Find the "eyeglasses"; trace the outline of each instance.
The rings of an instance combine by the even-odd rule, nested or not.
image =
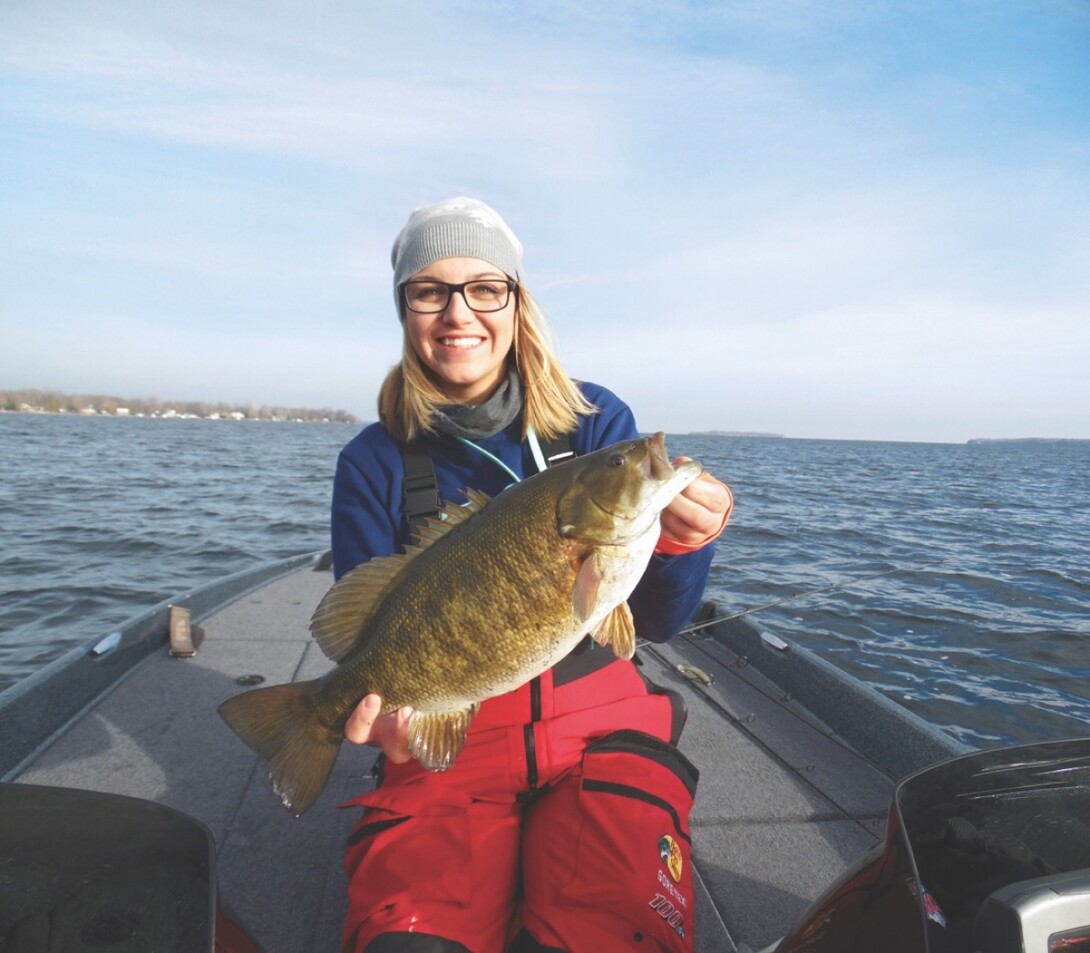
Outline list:
[[[487,279],[455,284],[432,280],[414,280],[403,283],[400,287],[402,302],[408,309],[418,313],[439,313],[447,308],[454,293],[460,293],[469,308],[474,311],[484,313],[500,311],[508,305],[511,293],[517,287],[513,280]]]

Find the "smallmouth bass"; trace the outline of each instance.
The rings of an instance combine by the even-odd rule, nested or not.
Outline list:
[[[408,730],[409,752],[430,770],[446,770],[456,759],[480,702],[520,687],[564,658],[587,633],[625,659],[635,652],[635,630],[626,600],[643,574],[660,534],[660,513],[702,470],[694,460],[672,465],[666,454],[663,433],[650,437],[624,441],[566,462],[512,486],[493,499],[467,489],[468,505],[445,504],[440,518],[427,521],[405,553],[374,558],[345,574],[324,596],[311,619],[311,634],[337,666],[318,679],[257,689],[228,699],[218,711],[244,742],[267,761],[273,785],[286,807],[297,816],[309,808],[326,784],[340,748],[347,719],[364,695],[379,693],[385,713],[408,705],[415,709]]]

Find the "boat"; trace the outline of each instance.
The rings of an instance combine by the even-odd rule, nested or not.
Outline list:
[[[266,953],[338,950],[345,907],[342,850],[357,813],[336,808],[371,786],[375,749],[345,745],[319,802],[300,818],[290,816],[272,790],[264,766],[230,731],[216,712],[219,704],[247,686],[317,677],[331,665],[309,636],[308,618],[332,582],[328,554],[315,552],[257,567],[165,601],[112,633],[80,646],[0,695],[0,787],[43,802],[49,791],[96,792],[86,796],[134,799],[200,822],[214,857],[214,892]],[[838,881],[889,842],[891,800],[899,783],[929,767],[971,754],[966,746],[808,651],[805,646],[744,619],[715,621],[716,607],[709,603],[701,608],[704,623],[666,643],[640,645],[637,657],[650,680],[683,694],[690,714],[680,747],[701,773],[691,821],[696,905],[694,940],[697,953],[737,953],[769,947],[794,929]],[[185,608],[202,640],[189,658],[170,654],[170,615]],[[4,883],[5,831],[19,824],[10,810],[0,822],[0,887]]]

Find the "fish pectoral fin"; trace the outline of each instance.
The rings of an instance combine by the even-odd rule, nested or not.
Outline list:
[[[592,616],[597,606],[599,589],[603,580],[603,576],[596,553],[592,552],[582,562],[576,576],[572,594],[572,609],[575,616],[579,621],[585,621]]]
[[[612,647],[615,654],[622,659],[631,659],[635,652],[636,641],[633,617],[627,602],[622,602],[612,610],[609,614],[589,635],[600,645]]]
[[[408,745],[410,753],[426,768],[433,771],[444,771],[452,765],[463,746],[469,725],[480,706],[477,702],[466,708],[434,712],[414,711],[408,727]]]

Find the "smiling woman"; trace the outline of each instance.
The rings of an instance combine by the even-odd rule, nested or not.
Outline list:
[[[581,418],[594,411],[592,403],[564,371],[551,350],[545,316],[521,281],[522,245],[493,209],[472,199],[460,198],[416,210],[394,244],[392,255],[396,299],[405,334],[402,357],[383,383],[379,397],[379,420],[395,439],[409,441],[436,429],[433,421],[464,417],[483,400],[491,404],[474,413],[487,418],[502,407],[503,425],[487,424],[489,434],[510,425],[525,403],[524,436],[531,430],[540,438],[550,439],[577,429]]]
[[[377,694],[368,694],[346,719],[347,740],[383,747],[380,787],[353,802],[365,810],[345,852],[350,891],[344,949],[359,953],[449,953],[586,949],[591,942],[628,949],[636,932],[680,953],[692,947],[692,891],[687,826],[696,778],[675,746],[685,717],[668,694],[647,684],[631,661],[606,650],[591,652],[589,635],[570,654],[529,682],[472,707],[465,743],[452,766],[437,774],[409,755],[410,740],[435,712],[394,707]],[[555,456],[582,456],[612,445],[632,447],[639,433],[629,407],[605,388],[567,377],[549,345],[543,315],[521,282],[521,245],[494,209],[461,197],[415,211],[393,246],[394,288],[404,334],[402,360],[390,371],[379,395],[379,423],[366,428],[340,454],[334,488],[332,522],[334,569],[339,579],[370,560],[402,551],[422,510],[433,514],[439,499],[458,501],[466,487],[496,497],[515,481],[543,472]],[[660,523],[650,526],[655,553],[637,567],[627,610],[636,636],[664,642],[678,632],[700,603],[716,537],[725,524],[732,500],[726,487],[704,473],[682,489],[671,489]],[[660,862],[654,850],[642,859],[637,875],[603,877],[589,866],[572,881],[571,861],[577,849],[605,859],[627,857],[633,844],[658,844],[667,825],[678,848],[672,883],[687,899],[688,920],[676,930],[648,905],[641,885],[653,882]],[[446,577],[439,636],[452,645],[463,603],[496,598],[496,591],[479,592],[484,573],[471,573],[471,585]],[[584,804],[579,785],[590,774],[606,785],[644,784],[614,806]],[[575,576],[597,579],[596,565],[573,535],[570,541],[573,589],[560,603],[588,609]],[[504,643],[514,621],[506,601],[487,628]],[[530,629],[544,638],[544,619],[556,605],[536,604]],[[466,857],[478,851],[491,859],[466,874]],[[369,570],[345,580],[348,592]]]
[[[400,287],[407,336],[413,349],[428,368],[444,382],[448,398],[461,403],[477,404],[491,396],[506,376],[507,356],[513,344],[515,303],[518,298],[509,292],[514,283],[484,260],[473,258],[449,258],[432,263]]]

